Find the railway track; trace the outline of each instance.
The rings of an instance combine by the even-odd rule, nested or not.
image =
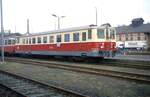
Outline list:
[[[101,61],[101,64],[106,65],[112,66],[123,67],[134,68],[139,69],[143,69],[150,70],[150,63],[145,61],[141,61],[135,62],[136,61],[126,60],[127,61],[123,60],[111,59],[106,59],[103,61]]]
[[[80,66],[74,65],[69,65],[53,63],[45,62],[37,61],[29,59],[15,58],[7,58],[8,61],[22,63],[24,64],[44,66],[51,68],[56,68],[60,69],[69,70],[77,72],[92,74],[99,75],[103,75],[113,77],[125,79],[129,80],[133,80],[136,81],[150,84],[150,75],[147,75],[135,73],[124,72],[120,71],[116,71],[104,69],[97,68],[91,67]]]
[[[8,72],[0,70],[0,83],[6,87],[14,91],[20,95],[20,96],[17,97],[89,97],[84,95],[71,91],[67,90],[53,86],[48,85],[35,80],[23,77],[21,77],[18,75]]]

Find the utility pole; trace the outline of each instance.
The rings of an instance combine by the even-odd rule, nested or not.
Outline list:
[[[29,19],[27,19],[27,33],[29,36],[30,31],[29,33]]]
[[[2,0],[0,0],[1,12],[1,63],[4,63],[4,40],[3,37],[4,39],[4,34],[3,21],[3,13]]]
[[[96,24],[97,26],[97,7],[95,7],[95,14]]]

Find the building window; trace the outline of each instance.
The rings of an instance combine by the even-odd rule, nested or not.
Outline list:
[[[133,34],[131,32],[130,37],[131,37],[130,39],[132,42],[133,38]]]
[[[92,39],[92,30],[90,29],[88,29],[88,39]]]
[[[125,34],[126,40],[127,42],[128,40],[128,34]]]
[[[122,37],[120,33],[119,37],[119,41],[121,41],[121,37]]]
[[[54,36],[51,36],[49,37],[50,43],[54,43]]]
[[[57,35],[56,39],[58,39],[55,41],[60,42],[61,42],[61,35]]]
[[[36,42],[36,38],[32,38],[32,43],[35,44]]]
[[[69,42],[70,40],[70,35],[69,34],[65,34],[64,37],[64,42]]]
[[[82,32],[82,41],[86,41],[86,32]]]
[[[79,41],[79,33],[73,33],[73,41]]]
[[[103,39],[104,37],[104,30],[102,29],[97,29],[97,36],[99,39]]]
[[[140,33],[138,33],[138,40],[141,40]]]
[[[47,36],[44,36],[43,39],[43,43],[47,43]]]
[[[41,43],[41,37],[38,37],[37,39],[37,43]]]
[[[147,40],[147,37],[145,33],[144,35],[144,39]]]

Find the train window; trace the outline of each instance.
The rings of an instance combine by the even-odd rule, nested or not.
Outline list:
[[[109,31],[110,30],[106,29],[106,39],[109,39]]]
[[[79,33],[73,33],[73,41],[79,41]]]
[[[115,39],[115,31],[112,29],[110,29],[110,37],[111,39]]]
[[[5,45],[8,45],[8,41],[6,39],[5,41]]]
[[[82,32],[82,41],[86,41],[86,32]]]
[[[37,43],[41,43],[41,37],[38,37],[37,39]]]
[[[9,38],[8,43],[8,45],[11,45],[11,40]]]
[[[25,44],[25,39],[22,39],[22,43]]]
[[[29,44],[31,44],[31,38],[29,38]]]
[[[97,29],[97,36],[99,39],[103,39],[104,37],[104,29]]]
[[[56,40],[57,42],[61,42],[61,35],[57,35]]]
[[[16,43],[19,43],[19,38],[16,38]]]
[[[26,44],[28,44],[28,38],[26,38]]]
[[[47,43],[47,36],[44,36],[43,39],[43,43]]]
[[[92,30],[90,29],[88,29],[88,39],[92,39]]]
[[[16,42],[13,38],[12,43],[13,44],[17,43]]]
[[[70,34],[65,34],[64,37],[64,42],[69,42],[70,40]]]
[[[50,37],[49,41],[50,39],[50,43],[54,43],[54,36],[50,36],[49,39]]]
[[[32,43],[35,44],[36,42],[36,38],[32,38]]]

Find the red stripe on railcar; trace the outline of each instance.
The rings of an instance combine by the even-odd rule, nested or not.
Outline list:
[[[107,50],[114,51],[115,49],[115,42],[103,42],[104,46],[104,47],[101,48],[102,42],[87,42],[83,43],[62,43],[58,44],[60,43],[56,44],[43,44],[27,45],[18,45],[15,47],[16,51],[88,51],[86,52],[93,50],[93,49],[97,49],[101,51],[109,51]]]

